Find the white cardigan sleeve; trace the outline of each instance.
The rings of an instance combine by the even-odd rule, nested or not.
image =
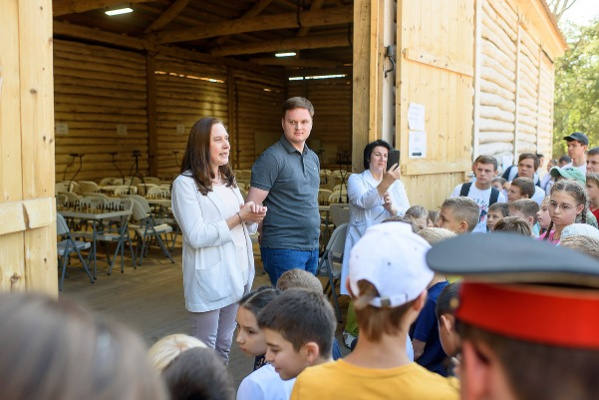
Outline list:
[[[181,176],[174,181],[172,191],[172,210],[176,220],[183,233],[184,239],[192,248],[198,248],[210,246],[216,246],[231,241],[232,237],[229,229],[224,218],[215,222],[206,222],[202,212],[199,196],[203,196],[198,191],[195,181],[190,177]],[[214,212],[219,212],[215,208]]]

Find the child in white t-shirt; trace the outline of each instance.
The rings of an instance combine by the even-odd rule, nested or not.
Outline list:
[[[242,351],[250,356],[257,357],[253,372],[243,379],[237,391],[237,400],[289,400],[295,379],[283,381],[272,365],[264,361],[264,355],[266,351],[266,341],[263,334],[258,325],[256,316],[268,303],[279,295],[279,290],[264,286],[247,294],[240,300],[236,318],[238,329],[236,341]]]

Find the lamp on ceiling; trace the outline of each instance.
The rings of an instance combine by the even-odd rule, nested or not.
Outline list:
[[[105,11],[105,14],[109,16],[114,16],[129,13],[133,12],[133,9],[129,7],[121,7],[123,8],[114,9]]]
[[[283,52],[275,53],[275,57],[279,58],[292,57],[296,56],[297,54],[297,53],[293,51],[288,51],[290,52]]]

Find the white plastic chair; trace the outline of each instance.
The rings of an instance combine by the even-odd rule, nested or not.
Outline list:
[[[141,183],[136,186],[137,188],[137,193],[139,193],[141,195],[146,195],[148,191],[152,188],[158,187],[157,186],[157,185],[153,183]]]
[[[157,224],[151,213],[150,205],[145,198],[141,196],[133,195],[128,197],[133,200],[133,218],[138,224],[129,226],[135,231],[135,236],[138,240],[138,256],[137,254],[138,265],[142,266],[143,257],[147,251],[146,244],[149,249],[149,241],[153,238],[156,240],[164,255],[174,263],[174,261],[171,256],[161,237],[164,234],[171,233],[173,230],[171,226],[167,224]]]
[[[82,264],[84,270],[88,276],[91,283],[95,282],[91,274],[86,261],[81,254],[81,250],[90,249],[92,243],[74,240],[66,223],[63,216],[57,213],[57,219],[56,223],[57,229],[57,235],[63,237],[64,239],[57,243],[57,251],[59,258],[59,262],[62,258],[61,269],[61,277],[59,283],[59,290],[62,290],[66,273],[66,268],[71,254],[75,252]]]
[[[114,188],[114,195],[116,196],[120,196],[133,195],[137,194],[137,188],[136,186],[122,185]]]
[[[80,192],[85,194],[86,193],[96,193],[100,191],[98,184],[92,181],[79,181],[78,183]]]

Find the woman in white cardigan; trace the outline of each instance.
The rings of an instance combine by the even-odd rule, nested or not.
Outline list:
[[[175,218],[183,233],[183,277],[185,305],[190,314],[191,334],[213,348],[227,362],[233,335],[238,301],[251,287],[254,276],[254,264],[250,232],[257,230],[257,224],[265,217],[266,209],[251,202],[245,203],[236,185],[234,175],[229,163],[230,146],[227,132],[221,121],[215,118],[207,117],[197,121],[191,129],[180,175],[174,180],[172,191],[172,208]]]
[[[349,268],[349,258],[350,250],[370,226],[380,223],[387,218],[398,215],[402,217],[410,206],[404,185],[400,180],[400,172],[398,164],[394,164],[387,171],[387,159],[391,146],[383,140],[377,140],[367,145],[364,150],[364,171],[360,174],[352,174],[348,180],[347,190],[350,207],[350,214],[345,243],[341,277],[341,294],[348,294],[345,283],[347,279]],[[344,335],[344,342],[349,346],[357,328],[353,306],[349,308]]]

